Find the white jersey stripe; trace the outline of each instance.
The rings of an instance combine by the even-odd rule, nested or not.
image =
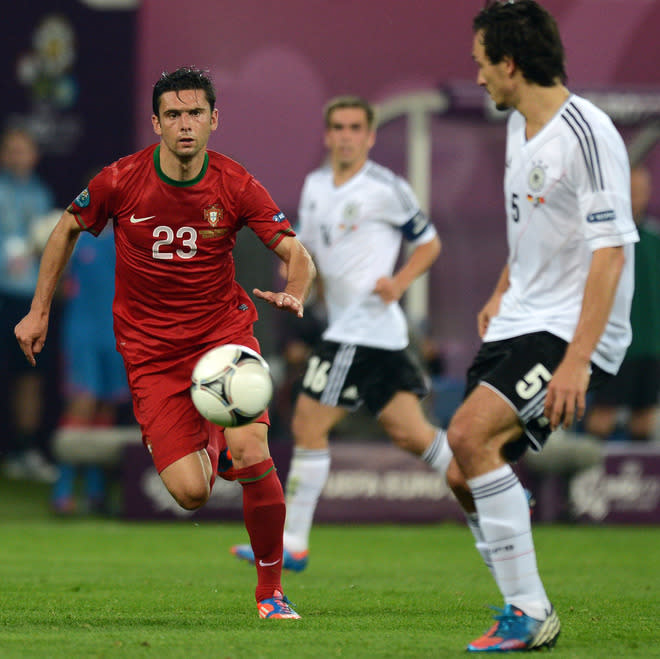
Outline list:
[[[320,399],[320,402],[325,405],[336,407],[338,403],[340,395],[353,360],[356,350],[356,345],[342,344],[338,350],[328,375],[328,380]]]
[[[547,385],[537,394],[520,410],[519,415],[523,421],[527,421],[537,415],[536,412],[539,406],[544,406],[547,392]]]
[[[577,138],[590,178],[593,190],[603,189],[602,174],[599,179],[594,160],[598,161],[598,157],[597,150],[594,142],[594,148],[592,149],[590,140],[584,125],[580,121],[576,113],[571,111],[572,103],[562,115],[562,119],[567,123]]]
[[[605,182],[603,176],[597,142],[593,132],[591,124],[586,120],[583,114],[577,106],[573,103],[569,104],[575,111],[575,112],[580,118],[589,133],[593,146],[595,161],[595,170],[598,175],[599,189],[605,189]]]

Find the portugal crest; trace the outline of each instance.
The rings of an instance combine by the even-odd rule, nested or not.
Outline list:
[[[211,227],[215,227],[222,219],[224,214],[224,209],[219,206],[214,204],[204,209],[204,216],[206,220],[207,220]]]

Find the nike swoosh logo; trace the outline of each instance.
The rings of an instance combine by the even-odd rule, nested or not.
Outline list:
[[[143,222],[147,220],[155,218],[157,216],[151,216],[140,218],[136,218],[133,214],[130,219],[131,224],[132,223],[138,223]]]
[[[276,560],[277,561],[267,563],[260,559],[259,561],[259,565],[263,567],[266,567],[273,566],[280,562],[280,559]]]

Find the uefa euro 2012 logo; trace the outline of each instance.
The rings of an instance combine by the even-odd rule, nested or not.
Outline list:
[[[78,85],[71,72],[76,57],[74,28],[64,16],[52,14],[47,16],[39,23],[32,36],[32,50],[19,56],[17,63],[17,78],[22,85],[30,89],[33,102],[37,105],[45,105],[64,110],[73,106],[78,97]]]

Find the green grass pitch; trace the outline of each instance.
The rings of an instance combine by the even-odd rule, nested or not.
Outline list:
[[[490,604],[501,604],[495,586],[474,548],[468,529],[452,523],[424,526],[318,526],[313,530],[311,560],[306,573],[284,575],[284,589],[303,618],[299,621],[259,620],[253,596],[255,581],[254,568],[235,559],[228,551],[232,543],[246,541],[242,524],[203,523],[142,524],[97,520],[7,519],[0,524],[0,658],[115,657],[215,657],[222,659],[353,657],[431,658],[465,656],[464,645],[490,627]],[[660,657],[659,528],[548,526],[535,528],[538,559],[545,584],[562,620],[562,633],[552,657]]]

